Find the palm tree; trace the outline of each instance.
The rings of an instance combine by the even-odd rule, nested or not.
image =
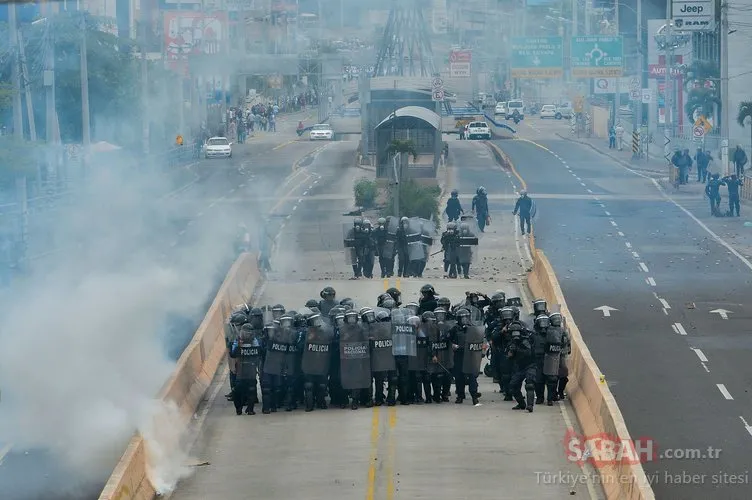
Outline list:
[[[415,162],[418,158],[418,152],[412,140],[404,140],[394,139],[388,146],[385,151],[388,156],[395,156],[399,153],[404,153],[412,156]]]
[[[684,86],[687,93],[687,101],[685,104],[685,112],[692,123],[697,113],[707,117],[713,117],[716,110],[721,114],[721,101],[716,83],[719,72],[718,64],[714,61],[695,60],[685,73]]]
[[[752,143],[752,101],[743,101],[739,103],[738,109],[737,122],[741,127],[745,127],[746,118],[750,118],[750,129],[751,145]]]

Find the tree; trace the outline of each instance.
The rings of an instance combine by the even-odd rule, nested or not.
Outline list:
[[[386,151],[387,155],[391,157],[399,153],[404,153],[412,156],[415,162],[418,158],[418,152],[414,145],[413,141],[409,140],[403,140],[395,139],[387,146]]]
[[[722,112],[721,108],[722,102],[719,95],[717,85],[714,85],[718,78],[719,70],[718,64],[714,61],[695,60],[685,73],[684,83],[684,87],[687,93],[687,101],[685,104],[685,111],[690,121],[694,122],[696,113],[702,114],[703,116],[710,117],[714,116],[716,110],[720,113]]]
[[[752,101],[743,101],[739,103],[737,118],[737,121],[740,126],[744,128],[748,117],[750,120],[750,129],[751,147],[752,145]]]
[[[17,177],[22,176],[32,176],[36,175],[37,164],[41,150],[40,145],[17,139],[11,136],[2,136],[0,139],[0,188],[6,188],[14,182]]]
[[[12,85],[4,82],[0,82],[0,114],[11,108],[13,104],[14,91]]]

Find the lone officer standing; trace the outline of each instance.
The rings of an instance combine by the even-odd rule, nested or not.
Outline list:
[[[729,199],[729,216],[733,216],[740,217],[740,191],[744,183],[738,178],[736,174],[723,178],[723,182],[727,187]]]
[[[455,222],[459,220],[461,214],[464,214],[464,210],[462,209],[460,201],[458,197],[458,191],[455,189],[451,191],[451,197],[447,201],[445,212],[448,218],[449,222]]]
[[[528,195],[524,190],[520,192],[520,196],[517,201],[512,215],[519,215],[521,234],[526,235],[526,225],[527,227],[527,233],[531,233],[531,213],[533,205],[533,200]]]
[[[472,203],[472,209],[475,213],[480,231],[483,232],[486,225],[490,222],[487,192],[485,187],[481,186],[476,189],[476,194],[473,198]]]

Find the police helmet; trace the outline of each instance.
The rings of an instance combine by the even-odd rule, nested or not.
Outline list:
[[[437,305],[442,308],[446,311],[448,312],[451,308],[451,302],[449,298],[447,297],[439,297],[437,300]]]
[[[385,226],[387,221],[385,220],[387,219],[382,217],[377,219],[377,225],[381,226]]]
[[[456,222],[448,222],[446,228],[447,231],[455,231],[457,228],[457,226]]]
[[[252,333],[254,329],[252,325],[248,323],[241,325],[240,331],[240,335],[248,335]]]
[[[377,299],[377,307],[381,307],[384,301],[384,300],[389,299],[391,300],[392,299],[390,295],[386,293],[382,293],[384,294],[380,294]]]
[[[487,192],[485,187],[481,186],[479,188],[478,186],[477,194],[486,194]]]
[[[319,328],[323,326],[323,320],[320,314],[316,314],[309,316],[306,321],[307,325],[310,327],[314,327]]]
[[[285,314],[286,310],[284,306],[280,304],[277,304],[272,307],[271,312],[272,310],[272,315],[274,319],[278,319],[284,314]]]
[[[533,314],[536,316],[543,314],[547,312],[547,304],[546,300],[542,299],[535,299],[532,304],[533,308]]]
[[[297,328],[302,328],[306,326],[306,319],[304,315],[299,313],[296,313],[294,317],[294,326]]]
[[[421,287],[420,292],[422,296],[435,296],[436,292],[432,284],[426,284]]]
[[[306,301],[305,306],[307,308],[309,308],[318,307],[319,303],[316,299],[310,299]]]
[[[370,220],[366,219],[364,219],[363,224],[363,228],[367,230],[373,229],[372,228],[372,224]]]
[[[417,328],[421,323],[421,318],[417,316],[413,315],[413,316],[408,317],[407,321],[409,325],[410,325]]]
[[[506,297],[504,293],[502,292],[495,292],[491,297],[491,302],[492,306],[494,306],[498,308],[503,308],[506,302]]]
[[[422,321],[425,322],[435,322],[437,318],[436,317],[433,311],[425,311],[421,316]]]
[[[246,314],[250,314],[251,308],[247,303],[243,303],[234,307],[233,312],[242,312]]]
[[[310,312],[311,313],[305,315],[309,316],[315,314],[319,314],[321,313],[320,309],[316,306],[314,307],[312,307],[308,308]]]
[[[232,314],[230,318],[230,323],[237,326],[242,325],[248,322],[248,316],[244,313],[240,311],[237,311]]]
[[[365,311],[361,310],[360,315],[363,322],[368,324],[373,323],[376,321],[376,315],[373,309],[367,307]]]
[[[344,311],[343,310],[340,306],[335,306],[330,309],[329,314],[330,319],[336,317],[336,315]]]
[[[345,322],[345,314],[343,311],[339,311],[335,317],[335,321],[336,325],[341,327]]]
[[[273,334],[276,329],[276,325],[272,323],[273,324],[268,324],[264,326],[263,330],[264,336],[268,337]]]
[[[519,320],[520,318],[520,310],[518,307],[514,306],[512,306],[512,309],[514,314],[514,318],[515,320]]]
[[[385,322],[390,321],[391,317],[389,313],[385,310],[382,309],[376,312],[376,320],[379,322]]]
[[[403,306],[407,309],[414,315],[417,315],[419,309],[419,305],[415,302],[411,302]]]
[[[539,328],[546,328],[550,326],[551,324],[549,316],[548,316],[544,314],[541,314],[535,317],[535,325]]]
[[[409,222],[409,218],[405,216],[403,216],[402,218],[401,216],[400,222],[402,223]]]
[[[433,311],[434,313],[434,317],[437,319],[435,320],[440,322],[446,320],[447,312],[444,308],[438,307]]]
[[[389,298],[384,299],[381,304],[381,308],[382,307],[386,309],[393,309],[397,307],[397,305],[393,298],[389,297]]]
[[[359,316],[357,312],[351,309],[344,313],[344,319],[345,323],[350,324],[357,324],[358,322]]]
[[[459,324],[464,325],[465,325],[469,324],[470,320],[471,314],[469,310],[465,308],[460,308],[455,314],[457,320]]]
[[[514,309],[510,307],[503,307],[500,311],[500,316],[502,320],[505,320],[510,321],[516,318],[515,317]]]
[[[326,286],[328,287],[323,288],[320,293],[321,298],[325,300],[332,300],[336,297],[336,292],[334,288],[330,286]]]
[[[346,308],[347,309],[354,309],[354,301],[350,298],[345,298],[340,301],[340,305]]]
[[[549,315],[549,319],[551,326],[560,327],[562,326],[562,318],[563,320],[561,313],[557,312],[555,312]]]
[[[294,323],[294,317],[288,314],[286,314],[282,316],[278,319],[281,328],[289,328],[293,327]]]
[[[468,223],[464,222],[460,224],[460,233],[464,234],[468,234],[470,231],[470,227]]]
[[[361,217],[357,217],[353,220],[353,224],[355,228],[360,228],[363,224],[363,220]]]
[[[259,317],[263,318],[264,314],[262,310],[262,309],[255,307],[250,311],[249,316],[251,318]]]
[[[399,306],[401,305],[401,291],[394,287],[390,287],[392,288],[387,289],[386,293],[390,295],[395,302],[396,305]]]
[[[453,189],[451,192],[451,197],[455,198],[458,197],[458,191],[457,189]]]

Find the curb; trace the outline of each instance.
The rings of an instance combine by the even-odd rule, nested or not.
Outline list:
[[[650,172],[661,175],[665,175],[665,172],[660,171],[649,168],[642,168],[637,165],[613,156],[601,150],[588,142],[575,139],[556,133],[557,136],[564,140],[575,143],[587,146],[596,152],[613,160],[631,170],[639,170],[647,172]]]

